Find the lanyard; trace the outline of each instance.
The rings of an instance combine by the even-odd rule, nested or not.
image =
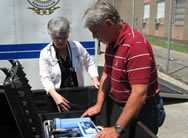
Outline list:
[[[73,71],[74,71],[72,59],[73,59],[71,48],[69,41],[67,41],[67,45],[66,49],[68,50],[66,59],[68,56],[68,62],[70,65],[70,70]],[[62,59],[61,58],[58,54],[56,50],[54,44],[51,45],[54,46],[54,48],[56,52],[55,51],[58,62]]]
[[[68,40],[67,47],[68,51],[69,61],[71,65],[71,67],[74,71],[72,60],[73,58],[72,57],[72,53],[71,48]]]

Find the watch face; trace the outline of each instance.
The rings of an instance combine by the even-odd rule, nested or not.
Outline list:
[[[119,134],[123,131],[123,129],[120,125],[116,124],[115,127],[116,132]]]

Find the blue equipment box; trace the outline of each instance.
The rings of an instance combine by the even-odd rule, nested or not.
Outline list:
[[[100,131],[96,128],[96,127],[92,120],[88,117],[84,117],[82,118],[69,118],[63,119],[59,118],[55,118],[52,120],[48,120],[44,121],[43,125],[45,134],[45,138],[65,138],[69,137],[80,138],[95,138],[97,133]]]

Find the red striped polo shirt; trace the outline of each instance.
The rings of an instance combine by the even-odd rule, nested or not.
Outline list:
[[[106,48],[105,55],[105,61],[104,72],[107,73],[109,78],[110,78],[111,86],[110,94],[114,100],[115,100],[120,103],[125,103],[127,100],[131,92],[131,85],[136,84],[148,84],[148,96],[152,96],[159,93],[159,87],[157,77],[157,71],[153,54],[151,46],[141,33],[133,30],[128,24],[124,24],[121,32],[120,33],[116,42],[114,45],[110,45]]]

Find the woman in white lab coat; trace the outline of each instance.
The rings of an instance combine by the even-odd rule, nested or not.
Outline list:
[[[77,41],[72,41],[68,40],[70,29],[70,24],[68,20],[64,17],[56,17],[51,19],[48,23],[48,31],[50,36],[52,40],[52,42],[50,43],[44,48],[41,51],[39,60],[40,74],[41,81],[45,89],[49,95],[53,98],[55,102],[58,106],[61,111],[68,111],[70,108],[69,101],[59,94],[56,90],[57,88],[72,87],[83,86],[84,84],[84,75],[83,73],[84,67],[91,77],[94,85],[97,89],[99,87],[98,74],[97,69],[94,62],[84,47]]]

